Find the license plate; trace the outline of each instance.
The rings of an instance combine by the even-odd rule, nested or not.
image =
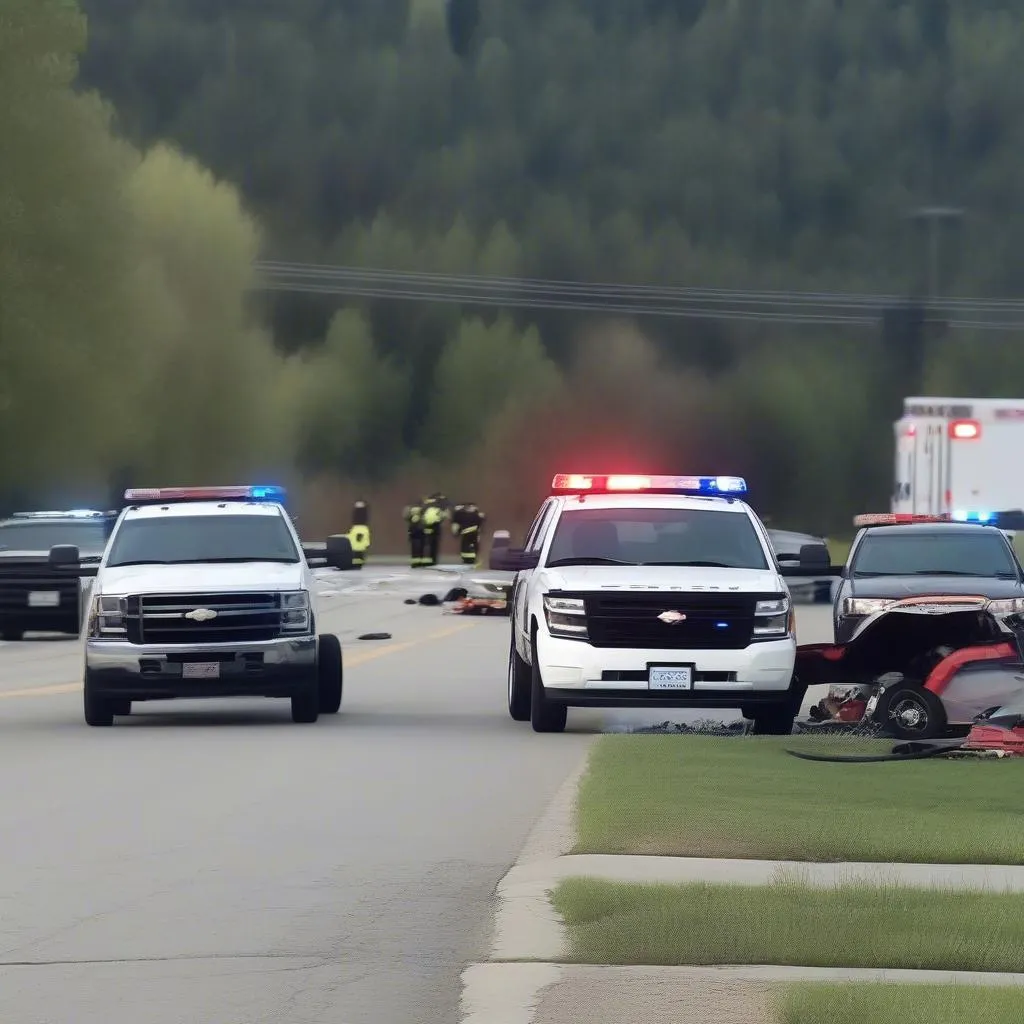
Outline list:
[[[665,667],[650,667],[649,672],[649,689],[658,690],[692,689],[692,666],[667,666]]]
[[[220,672],[220,665],[217,661],[213,663],[184,663],[182,667],[182,678],[199,679],[214,679],[219,678]]]
[[[60,603],[60,591],[48,591],[46,592],[30,592],[28,595],[28,606],[33,607],[59,607]]]

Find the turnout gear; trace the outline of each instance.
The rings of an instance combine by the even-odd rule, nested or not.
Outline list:
[[[443,523],[449,516],[446,499],[441,493],[435,493],[424,500],[423,508],[424,555],[423,565],[436,565],[438,561],[440,536]]]
[[[404,511],[404,516],[407,526],[407,533],[410,546],[410,567],[415,568],[421,567],[425,564],[424,555],[425,538],[424,523],[424,509],[423,502],[411,501]]]
[[[353,565],[357,568],[362,568],[365,563],[371,543],[371,535],[369,525],[369,509],[367,503],[362,500],[358,500],[353,504],[352,519],[352,525],[347,535],[353,551]]]
[[[485,516],[474,503],[456,505],[452,515],[452,533],[459,538],[461,562],[465,565],[474,566],[478,564],[480,537]]]

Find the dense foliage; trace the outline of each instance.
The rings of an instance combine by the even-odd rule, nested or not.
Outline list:
[[[112,103],[124,145],[111,135],[97,102],[68,95],[80,25],[61,0],[0,0],[3,19],[22,19],[24,34],[0,30],[0,89],[13,82],[28,107],[4,106],[4,138],[21,140],[0,168],[0,219],[14,198],[53,235],[14,235],[13,265],[4,218],[0,351],[7,393],[0,415],[26,442],[0,455],[11,480],[62,472],[86,452],[99,468],[130,460],[150,473],[201,476],[254,462],[377,485],[402,481],[393,498],[429,479],[520,521],[552,467],[723,468],[748,474],[766,511],[806,527],[842,527],[853,509],[888,500],[892,411],[907,388],[1008,395],[1024,387],[1017,335],[953,331],[928,343],[922,375],[882,343],[878,328],[652,317],[614,323],[597,314],[384,301],[344,305],[336,297],[275,293],[248,304],[251,257],[425,271],[635,284],[904,293],[921,285],[925,246],[910,210],[930,202],[956,203],[968,213],[944,243],[943,286],[955,294],[1018,295],[1024,222],[1014,215],[1024,147],[1016,81],[1024,53],[1024,4],[962,0],[481,0],[479,23],[454,52],[443,0],[82,0],[90,31],[80,82]],[[229,189],[158,143],[172,143],[240,191],[263,236]],[[71,423],[107,408],[116,390],[115,413],[80,439]],[[49,389],[70,396],[59,424],[36,399]],[[278,353],[250,317],[263,312]],[[12,287],[24,294],[24,312],[5,301]],[[71,220],[51,214],[62,203],[77,211]],[[56,50],[59,64],[32,59]]]

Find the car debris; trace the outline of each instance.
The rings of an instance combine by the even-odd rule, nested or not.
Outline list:
[[[365,633],[357,637],[358,640],[383,640],[392,639],[392,634],[387,632],[372,632],[368,633]]]
[[[795,673],[803,686],[829,685],[828,695],[810,710],[813,722],[854,724],[873,720],[898,740],[934,740],[954,732],[966,733],[983,713],[1010,703],[1024,695],[1024,623],[1017,612],[1007,613],[1000,601],[960,594],[905,598],[863,619],[846,644],[811,644],[798,646]]]

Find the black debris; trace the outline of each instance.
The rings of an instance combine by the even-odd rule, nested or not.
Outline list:
[[[357,639],[362,640],[384,640],[392,638],[392,634],[385,632],[372,632],[360,635]]]

